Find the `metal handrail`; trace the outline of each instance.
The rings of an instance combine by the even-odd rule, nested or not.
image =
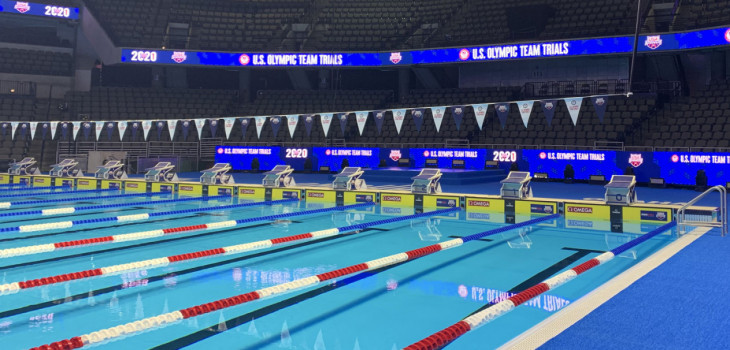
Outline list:
[[[687,226],[695,226],[720,227],[722,232],[722,236],[724,236],[728,233],[727,210],[727,189],[723,186],[717,185],[719,186],[713,186],[684,205],[677,211],[677,221],[679,234],[683,234]],[[686,209],[690,207],[709,194],[716,191],[719,192],[721,198],[720,209],[720,213],[717,221],[711,221],[687,220],[686,213]]]

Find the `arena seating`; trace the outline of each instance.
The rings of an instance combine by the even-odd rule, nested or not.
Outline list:
[[[689,147],[696,148],[725,148],[730,147],[728,135],[730,135],[730,81],[713,81],[706,90],[695,92],[692,96],[682,97],[664,105],[654,120],[647,124],[651,131],[651,135],[643,140],[643,145],[667,148]]]
[[[125,120],[203,118],[218,116],[225,116],[233,114],[238,92],[227,90],[215,90],[132,88],[93,88],[90,93],[76,92],[71,93],[67,96],[73,116],[86,115],[93,120],[105,120],[120,119]]]
[[[10,48],[0,48],[0,72],[25,74],[40,75],[69,76],[73,74],[73,60],[70,54],[37,50],[29,50]]]

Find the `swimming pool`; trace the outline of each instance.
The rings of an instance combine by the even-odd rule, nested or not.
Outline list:
[[[287,293],[219,310],[100,344],[103,348],[122,349],[136,348],[347,349],[399,349],[442,329],[508,293],[518,292],[658,227],[647,223],[635,226],[634,233],[614,233],[592,229],[603,227],[603,223],[557,218],[510,230],[416,259],[326,282]],[[38,286],[0,296],[0,329],[5,347],[15,349],[33,347],[315,275],[452,239],[506,226],[494,215],[457,210],[375,226],[317,240],[302,240],[239,254],[222,254],[112,274]],[[222,247],[411,215],[413,209],[383,208],[377,205],[355,205],[342,210],[332,204],[289,201],[219,210],[214,207],[237,204],[240,200],[228,197],[136,205],[148,201],[167,201],[175,196],[167,194],[104,199],[105,191],[71,202],[13,207],[1,212],[16,212],[52,208],[117,204],[125,206],[52,216],[24,215],[2,219],[0,228],[150,213],[168,213],[140,221],[89,223],[73,227],[26,232],[12,231],[0,233],[0,250],[121,235],[133,239],[135,233],[182,227],[194,228],[136,240],[106,241],[0,259],[1,284],[5,284]],[[654,237],[604,265],[589,271],[569,283],[529,301],[512,312],[454,341],[449,349],[497,348],[672,241],[675,235],[669,232]],[[234,220],[249,221],[237,225],[208,228],[197,225]],[[62,197],[33,193],[12,201]],[[518,218],[518,222],[542,216]],[[278,213],[280,218],[266,219]]]

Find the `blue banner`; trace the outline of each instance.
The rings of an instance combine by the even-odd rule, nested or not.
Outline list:
[[[211,137],[215,138],[217,133],[217,128],[218,120],[216,119],[211,119],[213,120],[209,120],[209,124],[211,135]]]
[[[547,124],[550,128],[555,112],[555,110],[557,106],[557,100],[542,100],[544,101],[540,101],[543,112],[546,118]]]
[[[307,115],[302,116],[303,119],[304,117],[304,123],[307,136],[308,137],[312,136],[311,135],[311,132],[314,120],[314,115],[310,114]]]
[[[106,126],[107,126],[107,139],[110,141],[112,141],[113,135],[113,131],[115,130],[115,126],[116,122],[108,122]]]
[[[74,20],[79,19],[79,9],[74,7],[68,7],[53,5],[41,4],[29,2],[24,2],[4,0],[0,0],[0,12],[47,17],[66,19],[72,19]]]
[[[247,129],[249,125],[251,122],[250,118],[242,118],[240,122],[242,135],[242,138],[244,141],[247,133]]]
[[[91,129],[91,124],[87,122],[83,124],[83,130],[84,140],[87,141],[90,135]]]
[[[182,134],[183,140],[187,140],[189,133],[190,125],[190,121],[186,121],[188,120],[182,122]]]
[[[497,114],[499,120],[501,125],[501,128],[504,129],[505,127],[507,118],[509,113],[510,105],[509,103],[500,103],[494,105],[496,114]]]
[[[383,123],[386,111],[382,110],[376,110],[378,111],[373,111],[373,114],[378,134],[379,135],[381,134],[382,130]]]
[[[452,108],[451,106],[452,117],[456,126],[457,130],[460,130],[460,127],[463,119],[465,106],[453,106]]]
[[[273,133],[274,138],[276,138],[278,134],[279,129],[281,125],[281,118],[277,116],[276,116],[269,118],[270,125]]]
[[[417,132],[420,132],[421,126],[422,128],[424,117],[424,109],[411,109],[411,115],[415,124]]]
[[[595,109],[595,110],[600,122],[603,123],[604,118],[606,110],[608,98],[607,96],[596,96],[591,98],[591,100]]]
[[[344,138],[346,134],[346,129],[348,116],[347,113],[339,113],[334,116],[339,120],[342,135]]]

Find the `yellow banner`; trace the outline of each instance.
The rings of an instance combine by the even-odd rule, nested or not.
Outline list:
[[[344,192],[344,203],[345,205],[361,203],[368,203],[376,201],[376,193],[372,192]]]
[[[11,182],[11,175],[7,174],[0,174],[0,184],[10,184]]]
[[[410,194],[381,193],[381,206],[386,207],[414,207],[414,195]]]
[[[305,200],[309,202],[329,202],[336,203],[336,191],[320,190],[306,190],[306,195]]]
[[[525,215],[529,216],[536,215],[551,215],[557,213],[557,203],[555,202],[531,201],[517,200],[515,202],[515,214],[520,215]]]
[[[208,195],[210,196],[223,195],[228,195],[232,196],[235,194],[234,187],[230,186],[209,185],[208,188]]]
[[[265,199],[265,189],[262,187],[237,187],[238,194],[239,198],[246,199]]]
[[[601,220],[610,221],[610,206],[606,205],[599,205],[579,204],[565,203],[565,215],[566,219],[589,220]]]
[[[178,192],[180,195],[189,196],[202,196],[203,185],[201,184],[179,184],[178,187]]]
[[[487,213],[504,213],[504,200],[500,199],[486,198],[470,197],[466,197],[466,212]]]
[[[623,221],[644,222],[662,224],[670,222],[672,218],[672,213],[671,209],[653,208],[631,207],[623,207]]]
[[[146,182],[140,181],[124,181],[124,186],[125,192],[139,193],[143,193],[147,191],[147,186]],[[104,185],[104,181],[102,181],[102,188]]]
[[[279,188],[276,188],[272,189],[272,196],[271,200],[291,199],[294,198],[299,199],[300,195],[300,190],[298,189],[289,189]]]
[[[460,198],[455,196],[426,195],[424,195],[423,200],[423,208],[451,208],[460,206]]]
[[[123,185],[121,180],[100,180],[101,182],[101,189],[120,189],[125,185]]]
[[[32,178],[34,187],[50,187],[52,183],[52,178],[48,176],[33,176]]]

